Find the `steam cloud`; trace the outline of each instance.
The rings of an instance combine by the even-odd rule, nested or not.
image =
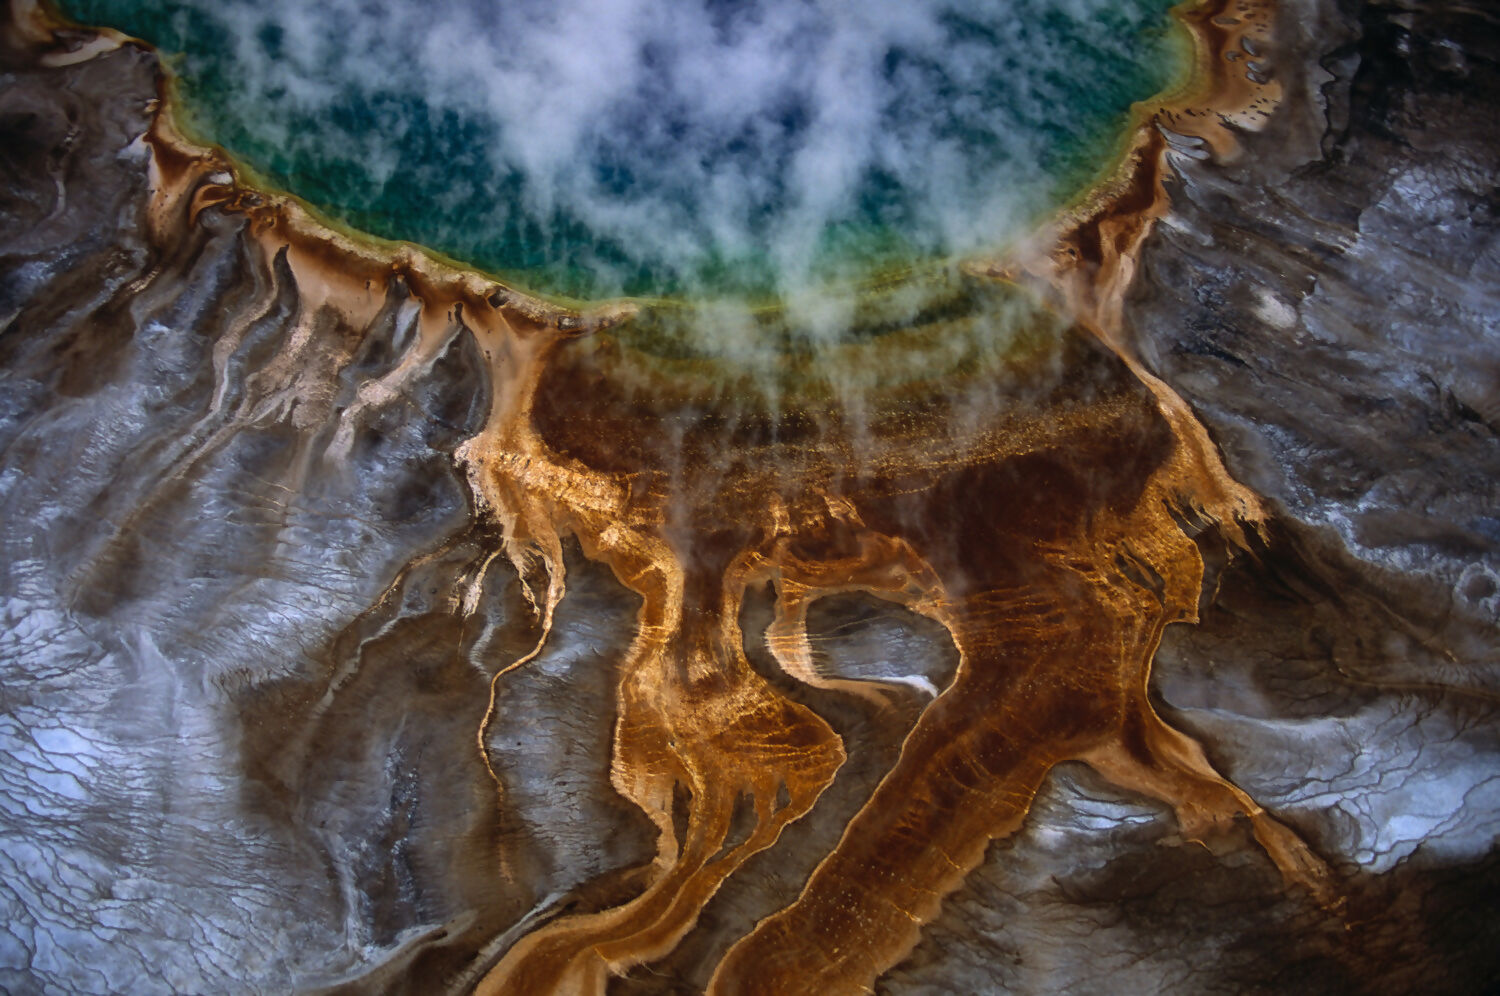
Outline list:
[[[193,0],[160,5],[165,34],[189,51],[183,70],[233,92],[207,95],[215,136],[274,176],[359,223],[512,272],[544,274],[591,295],[690,289],[724,279],[794,292],[859,257],[956,254],[1001,242],[1054,201],[1064,153],[1165,81],[1159,47],[1166,20],[1163,0],[866,0],[860,4],[823,0],[528,0],[407,4],[367,0]],[[99,0],[74,5],[76,14],[130,26],[142,5]],[[224,45],[193,53],[215,35]]]

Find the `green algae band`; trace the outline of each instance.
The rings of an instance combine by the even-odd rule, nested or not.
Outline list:
[[[263,177],[358,230],[421,244],[539,290],[575,296],[768,295],[1000,243],[1077,190],[1108,158],[1132,104],[1169,85],[1178,62],[1163,0],[875,0],[858,4],[777,0],[520,0],[511,3],[248,0],[73,0],[65,11],[79,21],[108,25],[148,40],[173,57],[190,130],[223,146]]]

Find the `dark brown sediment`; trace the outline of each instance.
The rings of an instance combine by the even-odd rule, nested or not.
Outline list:
[[[380,438],[381,412],[403,406],[441,367],[447,388],[422,397],[456,405],[440,473],[461,477],[464,504],[389,571],[306,672],[264,681],[240,702],[246,780],[289,825],[312,824],[305,807],[379,735],[342,712],[351,701],[378,717],[392,688],[419,702],[401,720],[436,730],[425,757],[444,750],[467,801],[439,813],[453,828],[439,852],[467,877],[459,906],[470,911],[347,986],[391,991],[596,992],[671,959],[720,896],[825,808],[849,762],[844,709],[888,723],[907,709],[899,753],[865,798],[838,799],[853,815],[808,863],[809,875],[715,945],[694,978],[714,992],[863,992],[920,950],[923,933],[999,842],[1017,835],[1058,774],[1084,764],[1112,785],[1169,806],[1183,839],[1219,847],[1239,829],[1283,876],[1299,914],[1342,926],[1343,881],[1299,832],[1261,807],[1151,694],[1151,670],[1168,625],[1198,623],[1205,597],[1205,550],[1221,559],[1282,544],[1273,506],[1232,477],[1199,414],[1164,376],[1136,314],[1145,247],[1173,207],[1174,155],[1232,164],[1250,134],[1274,119],[1283,85],[1251,52],[1275,50],[1272,3],[1203,3],[1180,13],[1195,39],[1196,73],[1187,88],[1144,107],[1117,171],[1005,259],[970,261],[968,280],[1018,286],[1038,299],[1036,343],[961,372],[919,366],[864,389],[857,412],[837,389],[793,391],[773,402],[736,386],[727,364],[646,354],[616,332],[636,306],[560,307],[410,248],[371,243],[331,230],[295,200],[242,185],[230,161],[175,134],[164,98],[148,118],[144,272],[114,293],[120,328],[224,242],[260,280],[220,318],[201,319],[211,391],[201,421],[141,497],[98,517],[106,527],[70,576],[106,589],[143,557],[132,546],[233,435],[270,425],[294,442],[282,489],[349,467]],[[506,705],[558,640],[574,589],[610,589],[616,610],[574,725],[596,727],[589,792],[610,797],[620,835],[614,865],[550,895],[517,833],[528,760],[502,742],[529,719]],[[941,626],[959,658],[949,683],[916,709],[899,682],[849,677],[826,670],[807,622],[819,599],[863,595]],[[19,5],[7,33],[13,60],[61,68],[129,43],[108,35],[59,35],[35,9]],[[937,324],[849,346],[838,363],[878,365],[893,342],[943,335]],[[742,625],[754,597],[770,597],[763,644],[780,673],[755,664]],[[103,320],[81,325],[64,360],[120,348]],[[233,358],[260,349],[242,393],[228,385]],[[273,345],[256,347],[267,315],[284,313]],[[405,345],[394,347],[397,313],[412,315]],[[976,419],[966,397],[999,398]],[[53,320],[28,303],[20,326]]]

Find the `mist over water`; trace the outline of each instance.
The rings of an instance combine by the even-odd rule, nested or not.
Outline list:
[[[1106,160],[1131,104],[1169,85],[1176,65],[1164,0],[868,0],[859,4],[795,0],[554,0],[395,2],[376,0],[80,0],[66,4],[71,16],[140,35],[175,57],[194,131],[223,145],[260,174],[356,228],[421,244],[502,274],[530,289],[583,297],[630,295],[794,296],[814,285],[1003,243],[1071,193]]]

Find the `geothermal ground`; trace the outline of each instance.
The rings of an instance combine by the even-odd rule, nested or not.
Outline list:
[[[1112,172],[1006,246],[859,282],[805,335],[806,309],[619,298],[566,304],[423,251],[334,228],[299,200],[255,184],[230,156],[182,137],[155,51],[113,32],[67,26],[29,3],[12,3],[4,30],[0,107],[0,988],[20,993],[290,992],[409,993],[1484,992],[1500,971],[1500,731],[1500,245],[1496,238],[1500,33],[1491,14],[1459,3],[1210,2],[1178,11],[1195,45],[1189,82],[1137,107]]]

